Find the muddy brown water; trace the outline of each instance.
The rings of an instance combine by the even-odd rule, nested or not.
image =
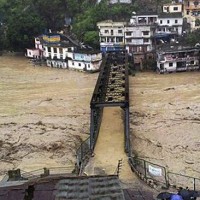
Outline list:
[[[7,56],[2,56],[0,60],[0,100],[1,104],[0,109],[0,174],[2,175],[8,170],[14,168],[21,168],[26,171],[34,170],[39,168],[72,165],[74,165],[75,161],[76,148],[80,145],[81,141],[89,137],[90,101],[98,75],[98,73],[92,74],[88,74],[80,72],[45,67],[33,66],[26,58]],[[200,177],[199,163],[200,151],[200,137],[199,133],[200,127],[200,72],[187,72],[162,75],[151,73],[139,73],[135,76],[130,78],[130,116],[131,138],[133,153],[152,162],[162,165],[174,172]],[[118,123],[119,119],[111,116],[105,119],[113,124]],[[112,115],[113,111],[108,109],[108,116]]]

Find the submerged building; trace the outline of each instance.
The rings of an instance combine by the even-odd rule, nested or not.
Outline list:
[[[31,59],[38,61],[42,60],[45,61],[47,66],[57,68],[70,69],[74,69],[82,71],[93,72],[98,71],[100,68],[102,61],[102,54],[100,51],[91,49],[92,48],[82,48],[76,43],[75,43],[67,37],[61,34],[53,33],[48,33],[35,38],[35,48],[33,49],[27,49],[27,53],[26,56]]]
[[[198,70],[200,69],[199,65],[200,57],[200,49],[198,48],[192,48],[176,47],[172,47],[174,48],[170,48],[159,50],[157,52],[157,71],[160,73],[176,72],[183,71],[189,71]]]

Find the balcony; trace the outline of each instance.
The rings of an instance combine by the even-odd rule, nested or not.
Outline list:
[[[197,57],[176,57],[174,58],[170,56],[164,56],[164,59],[159,60],[161,61],[168,62],[177,62],[192,61],[200,59]]]

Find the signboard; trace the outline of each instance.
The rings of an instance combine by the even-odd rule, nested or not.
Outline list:
[[[153,175],[154,176],[162,176],[162,169],[161,168],[157,168],[150,165],[148,166],[149,168],[149,173]]]
[[[60,42],[60,35],[43,35],[43,39],[45,42],[52,43],[56,43]]]

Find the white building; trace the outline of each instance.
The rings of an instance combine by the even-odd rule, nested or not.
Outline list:
[[[125,28],[125,41],[126,51],[127,49],[128,53],[141,52],[148,52],[152,50],[152,42],[151,37],[153,36],[154,32],[154,28],[156,24],[158,16],[158,15],[154,13],[137,14],[133,13],[132,18],[131,16],[130,23]]]
[[[172,2],[171,4],[163,4],[163,9],[161,10],[165,13],[182,13],[183,9],[183,4],[181,3],[176,3]]]
[[[102,55],[100,51],[96,51],[89,49],[81,49],[79,48],[73,43],[64,36],[60,34],[46,34],[39,37],[35,40],[35,47],[38,48],[33,50],[27,49],[27,55],[29,55],[29,58],[42,58],[46,60],[46,62],[47,66],[51,67],[60,68],[66,69],[66,68],[79,70],[91,72],[97,71],[101,68],[100,67],[102,60]],[[39,57],[38,52],[42,52]]]
[[[188,71],[195,70],[199,69],[199,57],[200,49],[198,48],[185,48],[181,47],[177,48],[174,47],[174,48],[158,51],[157,52],[157,70],[159,73],[163,73],[181,71]]]
[[[68,68],[70,69],[74,69],[91,72],[98,71],[102,62],[102,55],[100,51],[89,50],[85,50],[81,49],[83,50],[77,50],[73,52],[69,52],[68,55],[68,57],[73,58],[68,60]]]
[[[111,20],[107,20],[105,21],[99,22],[98,21],[97,26],[99,29],[100,47],[100,48],[102,52],[111,51],[116,51],[124,48],[124,28],[126,24],[126,22],[114,22]]]
[[[158,24],[157,28],[156,29],[156,33],[175,33],[179,35],[182,35],[183,20],[182,13],[161,13],[158,18],[157,24]]]

